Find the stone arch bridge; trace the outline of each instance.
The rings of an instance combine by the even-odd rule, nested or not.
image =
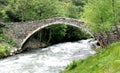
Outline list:
[[[23,47],[25,44],[29,39],[29,38],[37,32],[46,27],[51,25],[58,24],[62,24],[71,25],[79,28],[87,33],[89,33],[92,37],[92,35],[89,31],[89,29],[84,26],[84,22],[76,19],[70,18],[59,17],[55,17],[55,18],[44,19],[35,21],[22,22],[18,23],[11,23],[8,25],[6,25],[5,29],[3,31],[4,34],[9,37],[13,39],[13,40],[17,45],[18,49],[19,47],[18,51],[19,50],[23,49]]]

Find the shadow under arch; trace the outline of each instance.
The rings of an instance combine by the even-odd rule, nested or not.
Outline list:
[[[87,31],[83,29],[84,27],[80,27],[74,24],[66,23],[62,23],[64,22],[60,23],[62,22],[57,22],[53,23],[46,24],[43,26],[39,27],[36,29],[30,34],[26,37],[22,43],[21,50],[22,48],[22,51],[26,49],[24,47],[31,37],[36,33],[47,27],[54,25],[63,24],[61,25],[65,24],[63,25],[69,25],[75,27],[79,28],[77,29],[82,29],[82,31],[85,31],[86,33],[91,35],[92,34]],[[83,24],[82,22],[81,24]]]

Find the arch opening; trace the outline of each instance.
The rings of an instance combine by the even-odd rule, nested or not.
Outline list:
[[[89,33],[82,29],[82,27],[77,26],[77,25],[65,23],[66,24],[60,23],[55,24],[51,23],[52,24],[45,25],[47,26],[39,27],[36,29],[30,34],[25,38],[21,46],[22,49],[25,50],[27,49],[25,48],[36,48],[47,47],[47,46],[63,42],[72,41],[76,41],[81,39],[85,39],[90,37],[92,36],[88,35]],[[50,36],[52,31],[53,34],[54,33],[55,36],[53,37],[52,35],[52,39]],[[60,35],[58,36],[56,38],[56,35]],[[58,32],[62,32],[61,34]],[[60,36],[61,35],[63,36]],[[75,37],[76,36],[78,37]],[[82,37],[79,37],[80,36]]]

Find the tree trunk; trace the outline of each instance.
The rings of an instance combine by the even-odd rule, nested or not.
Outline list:
[[[41,39],[42,37],[41,30],[39,34],[40,38],[40,43],[42,40]]]
[[[52,37],[51,34],[52,34],[51,31],[51,29],[49,33],[49,38],[47,42],[48,43],[49,43]]]

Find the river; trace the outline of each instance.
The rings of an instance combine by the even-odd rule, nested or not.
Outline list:
[[[27,52],[23,53],[10,57],[9,57],[5,59],[0,60],[0,73],[59,73],[60,71],[65,69],[67,65],[71,63],[74,60],[81,59],[95,54],[96,52],[92,49],[91,48],[93,44],[97,44],[95,43],[97,42],[90,39],[86,39],[88,40],[82,40],[75,42],[70,42],[62,43],[55,45],[45,48],[42,49],[30,50]]]

